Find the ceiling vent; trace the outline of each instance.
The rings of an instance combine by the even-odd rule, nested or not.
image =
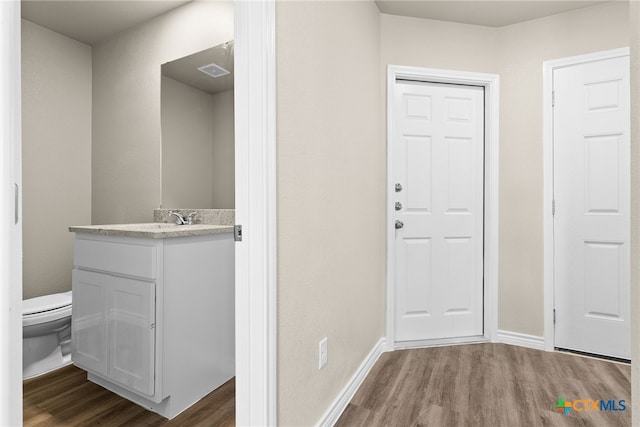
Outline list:
[[[198,66],[198,70],[214,78],[217,78],[225,75],[230,74],[230,72],[214,63],[209,64],[199,67]]]

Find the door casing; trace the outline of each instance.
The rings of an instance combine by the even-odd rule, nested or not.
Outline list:
[[[554,163],[553,152],[553,134],[554,130],[553,121],[553,75],[554,69],[600,60],[615,58],[630,55],[630,49],[626,47],[547,61],[543,62],[543,243],[544,319],[544,350],[549,351],[554,351],[555,343],[554,314],[554,221],[552,207],[554,183],[553,176]]]
[[[393,199],[394,189],[393,151],[391,142],[394,128],[394,112],[393,103],[396,79],[400,79],[427,82],[483,86],[485,90],[485,112],[484,201],[484,258],[483,262],[484,294],[484,339],[494,341],[497,336],[498,261],[499,169],[499,75],[490,74],[423,68],[392,65],[388,65],[387,72],[387,217],[386,225],[387,237],[387,327],[386,334],[387,350],[390,351],[407,346],[396,346],[395,337],[395,231]],[[448,343],[469,342],[469,339],[458,338],[441,340],[437,343]],[[426,344],[418,342],[415,346],[423,346]]]
[[[0,224],[0,396],[0,425],[21,425],[23,421],[22,376],[22,191],[21,168],[21,30],[20,1],[13,0],[0,2],[0,81],[0,139],[0,216],[3,220]]]
[[[276,201],[275,30],[275,0],[259,1],[236,1],[234,5],[236,76],[235,108],[236,116],[236,223],[244,225],[245,237],[236,247],[236,424],[241,425],[277,425],[276,295],[277,281]],[[3,220],[0,231],[3,243],[0,247],[0,303],[3,315],[0,325],[0,390],[11,398],[0,400],[0,425],[19,425],[22,421],[22,323],[21,316],[22,294],[22,233],[21,210],[14,212],[14,183],[21,187],[20,150],[20,1],[12,0],[0,3],[0,43],[3,53],[0,57],[0,87],[7,89],[0,103],[0,132],[8,141],[1,146],[3,166],[0,170],[0,214]],[[20,190],[16,205],[20,207],[22,195]]]

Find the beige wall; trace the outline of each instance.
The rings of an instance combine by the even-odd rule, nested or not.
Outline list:
[[[381,59],[384,69],[384,75],[386,79],[386,65],[396,65],[424,67],[476,72],[499,73],[499,53],[496,48],[498,44],[498,29],[480,26],[381,14]]]
[[[406,65],[500,74],[500,186],[499,329],[539,336],[543,336],[543,311],[542,148],[542,63],[547,60],[624,46],[628,46],[628,5],[624,2],[614,2],[498,29],[462,24],[382,15],[382,39],[381,46],[382,64]]]
[[[614,2],[603,5],[501,28],[499,50],[501,55],[500,144],[500,218],[499,329],[539,336],[543,336],[543,231],[542,216],[543,196],[542,125],[542,63],[548,60],[626,46],[629,44],[628,5],[624,2]]]
[[[636,1],[629,2],[630,20],[631,73],[631,223],[631,313],[632,317],[631,346],[632,363],[631,365],[633,402],[632,407],[632,414],[640,414],[640,353],[640,2]],[[640,416],[636,415],[632,417],[632,426],[640,427]]]
[[[213,103],[213,184],[212,207],[218,209],[230,209],[235,208],[235,142],[234,109],[234,90],[229,90],[212,95]]]
[[[92,220],[93,224],[106,223],[148,222],[153,220],[153,209],[161,206],[161,125],[160,96],[161,64],[233,39],[233,5],[231,1],[219,2],[193,2],[93,46],[93,87]]]
[[[161,112],[162,122],[162,202],[163,208],[212,208],[213,186],[213,128],[212,124],[213,108],[213,95],[162,75]]]
[[[385,174],[385,145],[380,135],[380,103],[379,14],[374,2],[287,2],[277,3],[277,91],[278,287],[278,425],[301,426],[315,424],[384,332],[385,230],[384,226]],[[318,371],[318,342],[328,336],[328,365]]]
[[[67,230],[70,225],[89,224],[91,217],[91,47],[22,19],[22,79],[23,223],[23,299],[71,289],[72,252],[73,234]]]

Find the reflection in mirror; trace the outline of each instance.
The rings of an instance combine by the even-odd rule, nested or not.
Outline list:
[[[162,65],[161,112],[162,134],[162,207],[167,208],[234,209],[234,88],[233,40],[209,49],[169,62]]]

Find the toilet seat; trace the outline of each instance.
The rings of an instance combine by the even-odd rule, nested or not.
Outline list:
[[[22,312],[23,316],[36,314],[58,309],[68,306],[71,306],[72,300],[71,292],[69,292],[46,295],[28,299],[23,301],[22,308]]]
[[[72,304],[72,299],[71,292],[60,293],[42,296],[29,299],[23,301],[23,326],[27,326],[49,322],[71,316]]]

